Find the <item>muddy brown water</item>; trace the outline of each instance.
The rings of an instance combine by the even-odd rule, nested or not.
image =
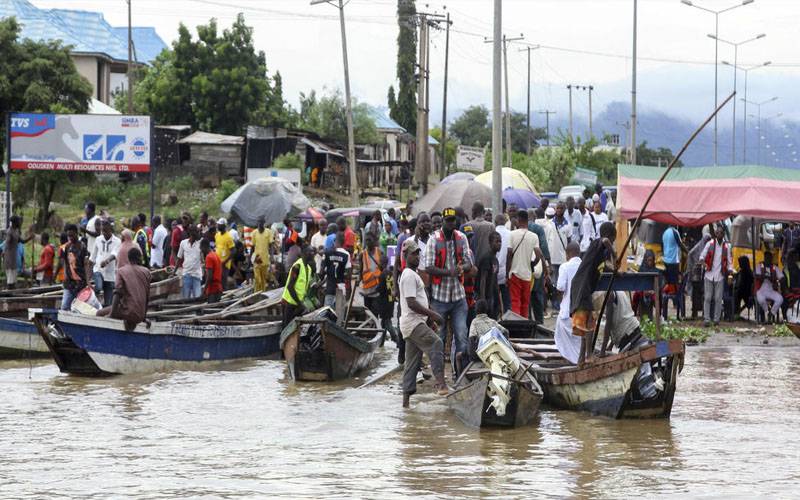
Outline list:
[[[365,389],[354,388],[360,381],[330,385],[292,383],[282,362],[262,361],[235,364],[222,371],[201,371],[91,379],[63,375],[49,362],[0,361],[0,498],[75,498],[266,497],[271,496],[372,498],[419,497],[575,497],[579,498],[662,497],[796,497],[800,475],[800,342],[794,346],[778,348],[749,346],[689,348],[670,420],[614,421],[585,414],[543,409],[535,426],[523,429],[478,431],[465,427],[447,408],[444,400],[423,392],[413,400],[411,410],[403,411],[395,378]],[[382,353],[374,373],[391,366],[392,349]]]

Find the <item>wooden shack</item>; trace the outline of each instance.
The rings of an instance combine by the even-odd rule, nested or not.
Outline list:
[[[184,175],[193,175],[205,183],[217,184],[225,179],[233,179],[242,180],[244,176],[244,147],[245,141],[244,137],[215,134],[198,131],[177,142],[181,145],[187,145],[189,149],[189,158],[182,161],[182,168]]]

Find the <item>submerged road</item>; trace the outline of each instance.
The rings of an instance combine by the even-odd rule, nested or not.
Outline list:
[[[62,375],[50,361],[0,361],[0,495],[4,498],[104,497],[155,498],[198,496],[225,497],[267,496],[310,497],[328,496],[387,498],[414,495],[431,497],[476,496],[576,497],[580,498],[659,497],[795,496],[800,474],[800,347],[708,346],[689,348],[670,420],[614,421],[578,413],[542,410],[537,426],[523,429],[478,431],[465,427],[447,408],[443,399],[424,393],[412,400],[412,409],[403,411],[396,377],[363,389],[354,388],[369,376],[392,366],[393,346],[389,342],[378,367],[360,380],[334,385],[294,384],[288,377],[284,363],[276,361],[241,362],[224,371],[204,371],[89,379]]]

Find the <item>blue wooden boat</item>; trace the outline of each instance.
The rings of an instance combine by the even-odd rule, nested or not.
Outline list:
[[[49,351],[45,343],[38,333],[37,329],[33,323],[25,319],[5,318],[0,317],[0,358],[43,357],[49,356]]]
[[[70,312],[50,310],[31,310],[31,319],[62,372],[87,376],[159,372],[175,369],[195,369],[237,360],[278,356],[281,322],[272,315],[258,315],[248,318],[235,314],[210,319],[201,317],[176,321],[141,323],[132,331],[126,331],[122,321]]]

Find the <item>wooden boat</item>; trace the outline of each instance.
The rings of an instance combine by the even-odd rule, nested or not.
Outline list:
[[[560,356],[553,341],[548,339],[512,339],[516,344],[525,348],[518,352],[520,358],[533,361],[530,369],[543,389],[546,403],[559,409],[584,411],[613,418],[670,418],[678,374],[682,370],[686,344],[680,340],[659,341],[633,350],[601,357],[596,356],[580,366],[574,365]],[[663,387],[656,391],[655,396],[647,398],[640,394],[638,377],[643,366],[649,366],[653,373],[660,377]]]
[[[335,313],[329,308],[322,308],[295,319],[286,327],[281,335],[280,345],[292,379],[300,381],[329,381],[349,378],[370,365],[377,349],[383,343],[384,331],[380,326],[380,322],[368,309],[361,307],[353,307],[346,328],[337,324]]]
[[[31,317],[39,333],[62,372],[91,376],[155,372],[173,369],[193,369],[243,359],[277,357],[281,330],[280,315],[273,300],[268,300],[207,316],[198,316],[169,321],[141,323],[133,331],[126,331],[123,322],[119,320],[64,311],[46,310],[31,310]]]
[[[800,339],[800,324],[787,322],[786,324],[789,329],[793,332],[798,339]]]
[[[482,362],[472,362],[462,373],[457,380],[453,389],[447,396],[448,404],[462,422],[471,427],[519,427],[532,424],[536,415],[543,396],[543,391],[533,375],[527,370],[527,366],[521,367],[514,376],[510,379],[513,383],[510,389],[511,398],[507,406],[505,415],[499,417],[491,403],[488,390],[489,384],[493,376],[498,376],[491,373]]]
[[[47,309],[54,310],[60,307],[62,299],[62,286],[44,287],[6,291],[6,295],[0,298],[0,357],[9,358],[17,358],[34,356],[41,357],[49,357],[49,350],[39,333],[36,327],[27,317],[28,309]],[[152,299],[163,299],[180,293],[181,285],[180,276],[169,276],[162,280],[151,283],[150,291]],[[153,277],[159,277],[164,273],[154,272]],[[46,292],[36,294],[41,291]]]

